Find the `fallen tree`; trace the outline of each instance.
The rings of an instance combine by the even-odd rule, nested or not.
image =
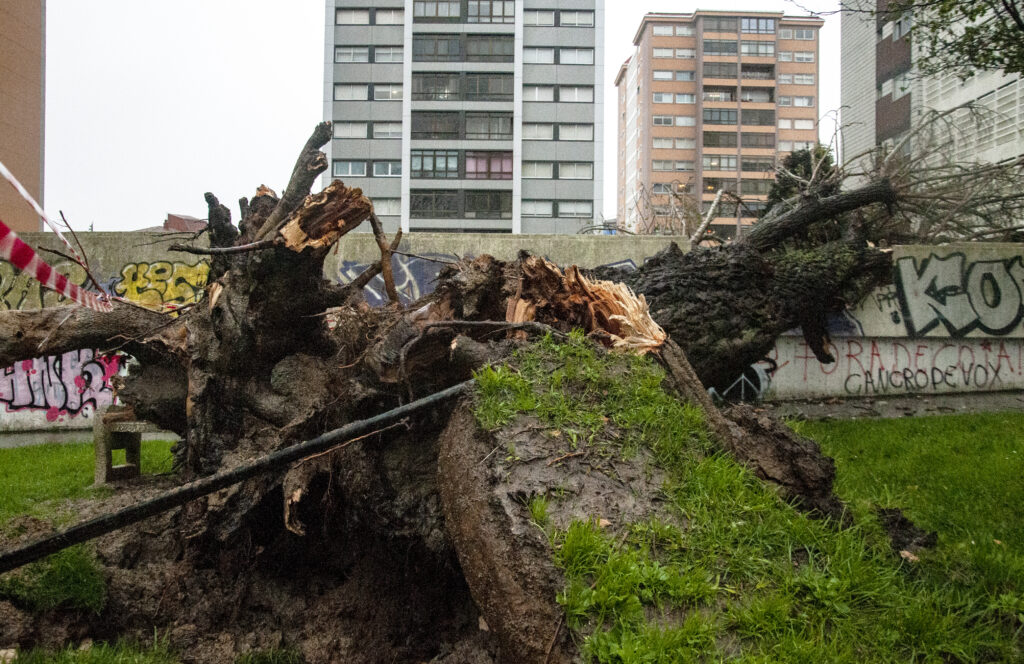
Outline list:
[[[210,249],[178,246],[178,250],[210,254],[211,274],[203,301],[182,311],[156,312],[118,301],[109,314],[84,309],[0,312],[0,364],[84,347],[119,348],[136,359],[117,394],[137,414],[183,436],[175,454],[183,483],[224,475],[328,431],[345,427],[465,381],[485,363],[500,362],[531,336],[582,329],[600,344],[659,355],[678,393],[703,409],[719,446],[806,509],[839,518],[843,509],[831,492],[834,468],[813,444],[745,409],[724,417],[708,399],[706,387],[722,387],[767,354],[780,332],[799,326],[819,360],[830,361],[825,320],[890,276],[889,254],[869,246],[855,223],[827,242],[797,241],[809,228],[871,205],[894,205],[899,193],[884,178],[847,192],[805,199],[767,219],[736,244],[684,253],[673,245],[634,272],[562,270],[528,253],[508,263],[484,255],[443,269],[435,292],[405,308],[399,304],[390,273],[390,256],[401,237],[386,239],[365,194],[336,180],[320,193],[306,195],[328,161],[318,149],[331,138],[327,123],[318,126],[302,151],[282,197],[265,188],[241,204],[242,216],[236,228],[228,209],[209,193]],[[277,570],[298,593],[328,592],[366,558],[396,562],[395,551],[406,550],[406,565],[426,571],[393,591],[425,598],[448,597],[446,606],[459,614],[470,594],[495,630],[505,658],[531,652],[523,661],[545,661],[553,651],[536,646],[538,635],[519,631],[539,605],[526,603],[514,620],[496,614],[494,562],[463,554],[456,534],[473,525],[437,488],[438,436],[447,428],[446,456],[459,456],[446,405],[429,412],[409,413],[402,428],[365,434],[384,443],[310,452],[286,469],[270,464],[263,473],[238,473],[234,482],[212,495],[188,494],[189,502],[164,518],[170,556],[197,578],[210,580],[196,569],[241,583],[253,568]],[[366,221],[373,226],[382,260],[350,285],[325,282],[322,262],[334,243]],[[376,310],[361,304],[361,287],[376,274],[383,274],[392,303]],[[456,632],[445,632],[406,652],[421,657]],[[210,591],[193,578],[185,594]],[[546,617],[557,608],[548,596]],[[399,635],[377,634],[382,643]]]

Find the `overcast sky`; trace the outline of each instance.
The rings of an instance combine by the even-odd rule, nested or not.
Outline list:
[[[54,216],[62,209],[76,229],[127,230],[160,225],[169,211],[205,218],[204,191],[212,191],[237,214],[237,201],[264,183],[281,193],[300,147],[322,115],[325,10],[323,0],[178,0],[160,3],[135,0],[47,0],[45,208]],[[794,15],[835,10],[839,0],[764,0],[729,3],[638,0],[606,0],[606,93],[605,217],[615,217],[615,89],[612,84],[620,64],[633,53],[632,40],[644,12],[688,12],[696,9],[781,10]],[[821,36],[820,108],[824,112],[839,107],[839,16],[828,15]],[[823,141],[832,135],[832,125],[823,122]]]

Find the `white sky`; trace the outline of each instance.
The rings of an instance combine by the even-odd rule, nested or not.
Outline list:
[[[301,146],[322,115],[324,12],[323,0],[176,0],[167,3],[130,0],[47,0],[45,208],[54,217],[62,209],[76,229],[130,230],[162,224],[168,211],[206,218],[203,192],[212,191],[237,215],[237,201],[264,183],[281,193]],[[805,0],[797,4],[784,0],[751,0],[728,3],[643,0],[606,0],[606,90],[605,217],[615,218],[616,121],[614,77],[621,63],[634,52],[632,40],[644,12],[689,12],[698,8],[740,10],[781,10],[795,15],[836,9],[839,0]],[[839,16],[829,14],[821,34],[820,107],[823,113],[839,107]],[[821,140],[830,140],[834,125],[825,122]]]

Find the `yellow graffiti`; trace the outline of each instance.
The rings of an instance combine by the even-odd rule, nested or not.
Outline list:
[[[114,287],[115,294],[143,306],[160,309],[165,304],[185,304],[194,302],[199,299],[206,284],[209,272],[209,264],[202,262],[192,265],[180,262],[159,261],[151,263],[142,262],[126,264],[121,272],[122,279]]]

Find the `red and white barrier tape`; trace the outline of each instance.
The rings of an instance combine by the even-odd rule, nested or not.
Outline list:
[[[102,312],[112,311],[112,306],[105,296],[101,297],[74,284],[44,261],[32,248],[19,238],[16,233],[0,219],[0,258],[9,261],[21,270],[27,272],[46,287],[88,308]],[[38,204],[2,162],[0,162],[0,173],[28,203],[69,249],[73,255],[84,264],[84,260],[67,240]]]

